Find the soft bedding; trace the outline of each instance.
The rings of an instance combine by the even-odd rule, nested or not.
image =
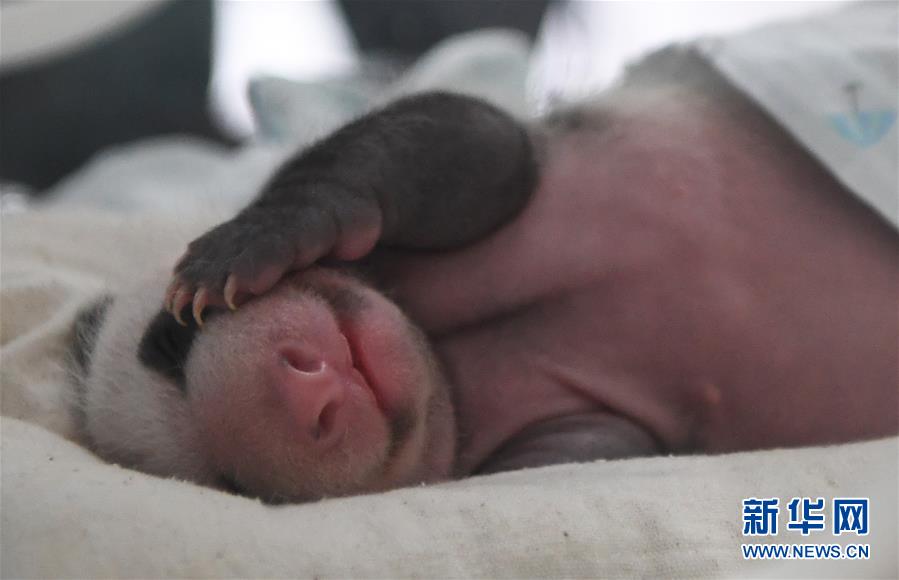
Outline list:
[[[2,494],[0,498],[0,577],[719,577],[723,576],[896,577],[898,438],[829,447],[766,451],[719,456],[669,457],[563,465],[304,505],[275,506],[178,481],[158,478],[104,463],[81,445],[68,405],[71,395],[65,365],[75,312],[105,287],[125,283],[151,268],[168,268],[188,239],[241,204],[278,157],[280,149],[244,151],[236,160],[192,143],[163,143],[126,149],[106,157],[59,187],[53,207],[5,217],[2,226],[2,290],[0,294],[0,381],[2,385]],[[807,538],[783,531],[768,542],[871,543],[870,560],[778,563],[743,560],[740,545],[765,541],[742,536],[741,500],[752,497],[778,497],[783,506],[793,497],[870,497],[871,534],[833,537],[829,531]],[[509,106],[523,80],[525,50],[515,38],[487,37],[486,45],[453,46],[410,75],[410,87],[433,86],[433,67],[443,66],[471,80],[472,93],[488,96],[490,66],[469,67],[473,46],[493,46],[501,69],[521,72],[493,97]],[[318,92],[271,82],[256,87],[261,126],[292,130],[306,125],[289,121],[295,113],[266,106],[267,91],[293,90],[293,101],[301,111],[305,99],[333,99],[327,87]],[[375,101],[346,98],[347,108],[334,113],[334,123]],[[313,134],[268,134],[272,141],[301,142]],[[203,171],[171,171],[180,162],[200,163]]]
[[[6,218],[2,227],[2,340],[2,577],[332,577],[759,576],[896,577],[897,438],[824,448],[767,451],[715,457],[665,457],[561,466],[516,472],[382,494],[293,506],[274,506],[177,481],[157,478],[104,463],[80,445],[65,405],[68,395],[64,364],[74,313],[105,284],[115,285],[156,264],[169,264],[195,226],[169,215],[130,217],[104,212],[41,211]],[[782,503],[800,497],[871,497],[871,534],[865,538],[823,535],[810,541],[872,544],[870,561],[795,562],[789,567],[742,559],[740,544],[759,541],[742,537],[741,500],[750,497],[780,497]],[[802,536],[782,532],[777,542],[802,542]]]

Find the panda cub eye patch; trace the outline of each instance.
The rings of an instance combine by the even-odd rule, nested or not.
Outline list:
[[[176,382],[182,392],[186,392],[186,384],[184,378],[184,365],[199,327],[191,319],[187,326],[182,326],[166,311],[161,309],[150,322],[140,342],[138,349],[138,357],[142,364],[151,369]]]

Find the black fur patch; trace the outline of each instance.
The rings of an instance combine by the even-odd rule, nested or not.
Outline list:
[[[164,310],[160,310],[150,323],[140,342],[137,355],[140,362],[149,368],[175,381],[182,392],[186,392],[186,386],[184,372],[184,364],[187,358],[198,328],[196,324],[191,317],[187,317],[188,326],[183,326],[178,323],[171,314]]]
[[[112,296],[105,295],[80,311],[76,317],[74,325],[74,340],[72,346],[72,356],[77,365],[79,370],[85,377],[88,373],[90,364],[98,332],[105,318],[106,313],[112,301]]]

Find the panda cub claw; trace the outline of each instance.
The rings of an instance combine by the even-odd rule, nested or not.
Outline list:
[[[203,327],[203,320],[202,315],[204,310],[208,304],[208,290],[204,287],[201,286],[196,292],[193,297],[192,312],[194,319],[199,327]]]
[[[182,317],[182,312],[185,306],[191,302],[193,294],[189,289],[179,286],[172,299],[170,312],[172,313],[177,322],[183,326],[187,326],[187,324]]]
[[[191,304],[191,313],[198,326],[202,326],[204,312],[211,307],[234,310],[252,296],[262,295],[270,289],[289,271],[307,267],[332,250],[335,244],[337,229],[329,214],[314,207],[299,208],[281,205],[268,208],[249,208],[233,219],[219,225],[191,242],[173,269],[172,278],[164,297],[164,307],[181,324],[186,324],[183,309]]]
[[[237,306],[235,303],[235,298],[237,291],[237,277],[232,273],[227,278],[224,288],[224,300],[230,311],[237,311]]]

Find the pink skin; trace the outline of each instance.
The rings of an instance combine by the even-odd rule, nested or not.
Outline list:
[[[307,462],[339,493],[368,477],[363,489],[382,489],[421,479],[439,478],[472,472],[505,442],[529,426],[563,415],[607,412],[633,419],[671,452],[720,451],[839,442],[895,434],[899,428],[899,333],[896,315],[899,280],[896,233],[850,195],[755,108],[735,97],[730,104],[682,91],[654,101],[638,98],[599,128],[549,138],[540,188],[519,218],[486,239],[454,252],[419,254],[379,251],[372,260],[395,300],[427,331],[455,389],[461,448],[455,451],[450,407],[438,405],[431,428],[418,430],[405,450],[384,470],[387,430],[382,410],[412,405],[422,416],[430,392],[443,392],[428,356],[393,304],[357,282],[317,268],[301,275],[307,282],[352,287],[365,296],[366,307],[338,321],[321,304],[283,283],[231,314],[214,318],[198,336],[187,374],[214,461],[244,485],[277,493],[299,487],[312,496],[319,488],[298,480]],[[343,451],[326,455],[319,449],[332,444]]]
[[[357,280],[329,270],[311,269],[283,280],[263,298],[246,304],[235,313],[212,318],[195,342],[186,370],[187,392],[205,444],[215,468],[243,488],[270,499],[298,500],[358,491],[362,480],[369,491],[446,477],[450,473],[454,443],[450,413],[444,410],[447,393],[422,340],[395,306]],[[400,443],[391,454],[391,427],[403,430]]]
[[[553,141],[539,193],[519,219],[480,244],[442,257],[392,257],[384,277],[395,282],[395,297],[433,335],[458,389],[459,430],[476,434],[460,449],[460,471],[476,467],[507,439],[525,427],[555,416],[607,410],[636,420],[671,451],[723,451],[839,442],[895,434],[899,428],[899,327],[896,314],[899,280],[896,233],[850,195],[754,107],[742,102],[726,107],[697,98],[659,104],[653,110],[621,115],[597,132],[586,131]]]

